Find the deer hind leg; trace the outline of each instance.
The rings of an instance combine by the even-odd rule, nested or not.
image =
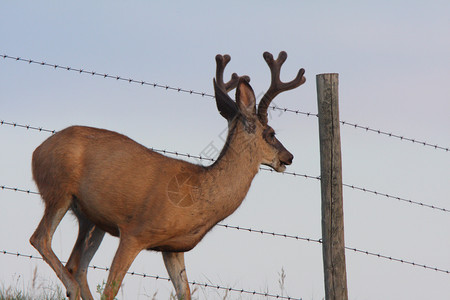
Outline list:
[[[105,232],[96,226],[86,218],[74,210],[78,218],[79,224],[79,232],[78,237],[69,259],[66,265],[66,269],[74,276],[80,287],[81,291],[81,296],[83,300],[92,300],[93,298],[87,282],[87,269],[92,258],[98,249],[104,236]]]
[[[189,286],[185,267],[184,258],[184,252],[162,252],[163,259],[170,278],[175,288],[178,299],[186,300],[190,300],[191,298]]]
[[[134,238],[130,238],[122,235],[122,232],[121,235],[118,249],[113,260],[107,282],[105,286],[104,293],[101,298],[103,300],[113,300],[122,284],[123,279],[129,268],[136,257],[143,248]]]
[[[68,296],[70,300],[80,300],[80,288],[77,282],[70,272],[66,269],[51,248],[53,235],[57,227],[69,208],[71,203],[71,197],[67,197],[58,202],[51,202],[51,205],[46,205],[44,214],[37,228],[31,237],[30,242],[37,250],[54,271],[66,288]]]

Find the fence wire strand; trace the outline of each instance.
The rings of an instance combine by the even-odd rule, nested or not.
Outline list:
[[[252,295],[258,296],[262,296],[270,298],[282,299],[293,300],[302,300],[302,298],[297,298],[275,294],[267,292],[260,292],[243,289],[240,289],[207,283],[203,283],[195,281],[189,281],[189,285],[195,286],[213,289]],[[131,271],[127,271],[127,275],[136,276],[144,278],[149,278],[157,280],[161,280],[171,282],[170,278],[163,276],[149,274],[138,272]],[[4,250],[0,250],[1,254],[37,260],[43,260],[41,257],[32,255],[24,254],[17,252],[12,252]],[[106,267],[98,266],[94,265],[90,265],[89,268],[96,270],[110,271],[110,268]],[[61,263],[66,264],[66,261],[61,261]]]
[[[81,68],[77,68],[44,62],[31,59],[26,59],[16,56],[11,56],[5,54],[0,55],[3,59],[7,59],[15,61],[24,62],[37,65],[51,67],[49,68],[71,71],[81,74],[86,74],[99,77],[113,79],[120,81],[159,88],[178,92],[196,95],[204,97],[215,98],[215,96],[209,93],[196,91],[172,86],[127,78],[123,76],[116,76],[94,71],[88,71]],[[436,149],[439,149],[448,152],[450,151],[450,147],[445,147],[435,144],[428,143],[417,139],[406,137],[401,135],[388,132],[366,126],[359,125],[354,123],[344,121],[340,121],[341,125],[349,126],[369,132],[372,132],[389,137],[398,139],[403,141],[407,141]],[[270,108],[277,111],[293,113],[297,115],[312,116],[318,117],[317,113],[306,112],[292,109],[279,107],[275,105],[271,105]]]
[[[29,194],[40,195],[40,193],[38,192],[33,191],[29,190],[22,189],[13,187],[10,187],[2,185],[1,187],[0,185],[0,189],[5,190],[13,191],[18,192],[26,193]]]
[[[412,138],[407,137],[397,134],[391,133],[377,129],[374,129],[367,126],[363,126],[356,124],[344,121],[340,121],[341,125],[349,126],[355,128],[364,130],[367,132],[371,132],[390,137],[398,139],[402,141],[406,141],[421,145],[430,147],[436,149],[445,150],[443,151],[449,152],[450,148],[448,147],[443,147],[436,144],[432,144]]]
[[[89,71],[79,68],[75,68],[67,66],[63,66],[55,64],[30,59],[26,59],[19,57],[15,57],[4,54],[0,56],[1,57],[15,61],[26,62],[29,64],[33,64],[50,67],[54,69],[59,69],[68,71],[72,71],[81,74],[86,74],[103,78],[113,79],[117,81],[120,81],[137,84],[144,86],[149,86],[157,88],[200,96],[204,97],[215,98],[215,96],[211,94],[205,92],[201,92],[193,90],[170,86],[141,80],[137,80],[120,76],[110,75],[106,73],[102,73],[94,71]],[[270,108],[274,110],[293,113],[300,115],[314,115],[314,114],[286,108],[279,107],[271,104]]]
[[[351,189],[384,197],[415,205],[422,207],[436,210],[448,213],[450,213],[450,210],[448,209],[425,203],[403,198],[374,190],[366,188],[343,183],[343,186]],[[183,157],[200,160],[202,161],[215,162],[215,159],[206,157],[199,155],[193,155],[188,153],[184,153],[176,151],[164,150],[166,149],[148,148],[153,151],[168,155],[173,155],[177,157]],[[58,131],[55,130],[51,130],[33,126],[20,124],[13,122],[8,122],[1,120],[0,125],[6,125],[11,126],[15,128],[23,128],[45,132],[54,134]],[[285,171],[280,174],[309,179],[314,179],[320,181],[320,176],[316,176],[294,172]],[[276,171],[270,168],[261,166],[260,169],[261,170],[272,173]]]
[[[346,245],[345,249],[351,251],[372,256],[379,258],[410,265],[443,273],[450,274],[450,271],[441,268],[433,267],[424,264],[420,264],[404,259],[396,258],[378,253],[373,252],[352,247],[347,247]],[[266,235],[283,238],[299,240],[318,243],[323,244],[322,239],[315,239],[286,234],[272,232],[261,230],[257,230],[250,228],[243,227],[224,224],[219,223],[215,226],[223,227],[229,229],[234,229],[240,231]]]
[[[90,75],[104,78],[113,79],[120,81],[137,84],[143,85],[150,86],[157,88],[185,93],[207,97],[214,98],[214,95],[202,92],[180,88],[176,88],[168,85],[164,85],[145,81],[128,78],[121,76],[111,75],[106,73],[102,73],[94,71],[88,71],[81,68],[77,68],[44,62],[30,59],[26,59],[19,57],[15,57],[4,54],[0,56],[4,58],[16,61],[26,62],[30,64],[33,64],[50,67],[50,68],[71,71],[81,74],[86,74]]]
[[[164,154],[168,155],[172,155],[178,157],[182,157],[201,160],[202,161],[215,162],[216,159],[203,156],[199,155],[192,155],[192,154],[175,151],[173,151],[151,147],[150,150]],[[58,131],[55,130],[51,130],[40,127],[35,127],[35,126],[19,124],[14,122],[8,122],[0,119],[0,125],[6,125],[11,126],[15,128],[23,128],[40,131],[41,132],[45,132],[54,134]],[[281,173],[292,176],[320,180],[320,176],[316,176],[286,171]],[[271,172],[275,172],[273,169],[265,167],[260,167],[260,170]]]
[[[373,194],[379,196],[397,200],[403,202],[419,206],[436,210],[449,213],[450,211],[449,209],[444,208],[433,205],[404,198],[372,190],[343,183],[343,186],[349,188],[360,191]]]
[[[240,231],[254,233],[262,235],[266,235],[279,238],[292,239],[296,240],[301,241],[313,242],[322,244],[322,239],[317,239],[311,238],[292,235],[284,233],[278,233],[269,231],[261,230],[256,230],[251,228],[245,227],[226,224],[218,223],[216,226],[228,229],[232,229]],[[419,264],[408,260],[397,258],[369,251],[351,247],[345,247],[345,248],[354,252],[365,254],[369,256],[373,256],[379,258],[411,265],[414,266],[449,274],[450,272],[441,268],[433,267],[423,264]],[[39,193],[28,190],[10,187],[4,186],[0,186],[0,189],[26,193],[31,194],[39,195]]]
[[[22,128],[36,130],[42,132],[47,132],[52,134],[56,133],[56,130],[53,130],[45,129],[41,127],[35,127],[30,125],[26,125],[20,124],[13,122],[9,122],[2,120],[0,120],[0,125],[8,125],[14,127]]]

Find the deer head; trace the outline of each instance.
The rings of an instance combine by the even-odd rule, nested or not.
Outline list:
[[[275,136],[275,132],[273,128],[268,125],[268,109],[272,101],[279,93],[296,88],[305,82],[304,69],[300,69],[295,79],[287,83],[280,81],[280,73],[281,67],[287,58],[286,52],[282,51],[275,61],[271,53],[265,52],[263,56],[271,71],[272,83],[256,109],[256,97],[249,83],[251,79],[247,76],[240,77],[235,73],[233,73],[230,80],[225,83],[223,79],[224,70],[226,66],[231,59],[229,55],[216,55],[216,61],[217,65],[216,74],[214,85],[217,107],[220,113],[228,122],[230,130],[239,124],[243,126],[244,130],[247,135],[248,143],[252,143],[258,145],[261,163],[271,167],[278,172],[283,172],[287,166],[291,164],[293,160],[293,156]],[[236,87],[236,103],[229,97],[228,92]]]

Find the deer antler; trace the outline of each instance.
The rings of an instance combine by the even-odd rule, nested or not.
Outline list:
[[[263,56],[270,69],[271,73],[271,84],[269,88],[263,97],[258,107],[258,116],[260,120],[263,124],[267,124],[268,122],[267,110],[271,102],[279,93],[296,88],[305,82],[307,80],[303,76],[306,71],[302,68],[300,69],[295,79],[289,82],[282,82],[280,79],[280,71],[282,64],[286,61],[287,57],[287,53],[283,51],[279,53],[278,59],[274,60],[272,54],[268,52],[264,52]]]
[[[240,77],[235,73],[233,73],[230,80],[226,83],[223,80],[224,69],[231,59],[230,55],[225,55],[223,56],[219,54],[215,56],[217,66],[216,71],[216,82],[219,87],[224,91],[228,92],[236,88]],[[249,83],[251,79],[247,76],[242,76],[242,78],[245,78]]]
[[[229,121],[233,119],[237,111],[237,107],[235,102],[229,97],[227,93],[237,87],[240,78],[244,78],[248,82],[250,82],[250,78],[247,76],[239,76],[235,73],[233,73],[230,80],[226,84],[223,79],[224,70],[231,58],[228,54],[223,56],[219,54],[215,57],[217,66],[216,69],[216,77],[214,81],[214,86],[215,90],[216,100],[217,107],[221,115]]]

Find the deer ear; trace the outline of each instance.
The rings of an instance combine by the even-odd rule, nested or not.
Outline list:
[[[218,86],[215,79],[213,81],[215,93],[216,104],[219,112],[223,117],[229,121],[230,121],[234,118],[237,113],[238,109],[235,102],[224,92]]]
[[[256,115],[256,102],[255,95],[251,87],[248,82],[245,78],[240,78],[237,88],[236,93],[236,102],[240,112],[247,117],[250,117]]]

